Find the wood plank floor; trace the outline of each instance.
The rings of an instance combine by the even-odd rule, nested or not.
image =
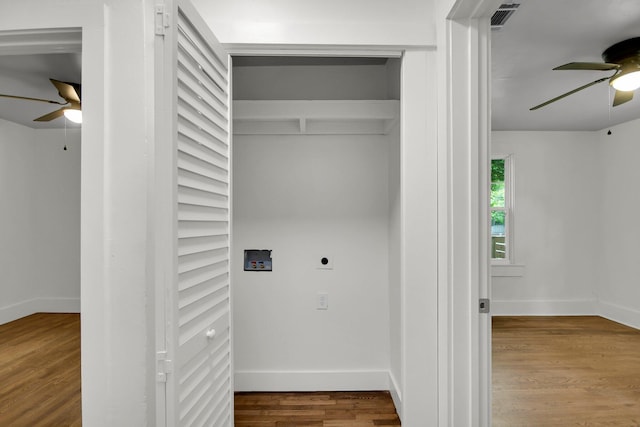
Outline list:
[[[390,393],[382,390],[381,392],[322,392],[300,393],[235,393],[235,427],[361,427],[384,426],[401,426]]]
[[[23,427],[49,426],[64,427],[81,426],[80,333],[80,314],[62,314],[38,313],[0,326],[0,426]]]
[[[640,427],[640,331],[595,316],[577,317],[493,317],[493,427],[544,426],[615,426]]]
[[[493,427],[544,426],[640,426],[640,331],[595,316],[591,317],[494,317],[493,323]],[[0,327],[0,426],[81,426],[80,363],[80,320],[78,314],[36,314]],[[318,427],[400,426],[391,398],[387,392],[331,392],[327,393],[238,393],[235,397],[237,426]]]

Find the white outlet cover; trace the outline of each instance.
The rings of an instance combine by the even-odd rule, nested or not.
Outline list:
[[[331,270],[333,269],[333,258],[331,254],[325,253],[323,253],[316,256],[316,261],[315,261],[317,270],[318,269]]]
[[[328,293],[326,292],[318,292],[317,295],[317,305],[316,309],[319,310],[327,310],[328,308],[329,303],[328,298]]]

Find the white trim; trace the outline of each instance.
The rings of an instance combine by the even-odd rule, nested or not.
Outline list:
[[[443,427],[453,425],[487,427],[491,426],[491,341],[490,316],[478,314],[478,297],[490,297],[490,272],[488,202],[488,161],[490,129],[490,42],[489,17],[501,0],[458,0],[447,3],[451,5],[438,20],[439,84],[439,181],[439,310],[439,425]]]
[[[491,299],[491,274],[489,244],[490,237],[489,192],[490,171],[491,103],[491,74],[490,15],[486,14],[475,18],[473,28],[477,33],[476,49],[477,49],[476,67],[478,87],[477,100],[477,168],[476,172],[477,182],[477,199],[473,202],[477,207],[477,212],[472,211],[477,220],[477,241],[473,243],[478,247],[475,258],[478,281],[478,290],[477,299],[472,297],[472,301],[477,302],[481,298]],[[491,393],[483,393],[484,390],[491,390],[492,363],[491,320],[491,315],[483,314],[478,314],[477,322],[478,326],[477,341],[478,355],[477,368],[477,386],[474,392],[477,396],[477,419],[480,426],[490,427],[492,423],[491,418]],[[472,303],[471,310],[476,313],[477,305]]]
[[[229,265],[228,269],[229,275],[229,329],[231,332],[229,335],[230,345],[230,381],[229,390],[231,394],[230,405],[230,413],[235,414],[235,400],[232,396],[236,386],[235,381],[235,339],[234,306],[235,296],[233,283],[234,283],[234,255],[233,233],[234,201],[233,197],[234,193],[233,148],[234,129],[233,120],[235,113],[233,102],[233,59],[227,49],[227,57],[228,71],[227,75],[228,81],[228,97],[227,101],[229,109],[228,133],[229,137],[228,157],[229,201],[228,205],[229,209],[228,222],[229,242]]]
[[[449,362],[447,369],[449,401],[439,425],[489,426],[489,393],[484,393],[490,379],[490,317],[478,312],[478,298],[489,298],[489,221],[488,124],[483,120],[488,114],[488,83],[481,65],[487,61],[488,47],[484,46],[483,28],[477,20],[449,21],[447,34],[450,56],[446,58],[449,78],[447,99],[450,120],[447,124],[448,164],[448,207],[450,258],[447,268],[449,304],[447,340],[446,346],[449,353],[446,357]]]
[[[521,277],[525,275],[525,265],[515,264],[491,264],[491,277]]]
[[[400,106],[399,100],[234,100],[233,105],[234,112],[233,119],[235,135],[306,135],[319,134],[323,135],[334,134],[387,134],[398,119]]]
[[[80,313],[80,298],[34,298],[0,308],[0,324],[4,324],[39,312],[54,313]]]
[[[636,329],[640,329],[640,310],[622,306],[612,303],[603,301],[599,301],[597,305],[598,313],[600,316]]]
[[[576,300],[529,300],[497,301],[495,300],[491,302],[491,312],[493,316],[569,316],[592,315],[597,315],[598,311],[596,309],[598,305],[596,299]]]
[[[173,43],[173,32],[167,31],[165,35],[156,35],[154,40],[153,83],[154,112],[153,129],[148,132],[155,137],[156,144],[150,144],[150,163],[149,172],[154,175],[148,179],[155,190],[149,204],[154,207],[150,212],[149,230],[148,234],[150,253],[150,258],[154,259],[153,277],[155,277],[154,298],[154,342],[156,355],[166,352],[169,360],[173,355],[168,354],[169,308],[171,295],[168,291],[174,278],[173,273],[173,264],[174,254],[173,237],[175,232],[173,219],[175,204],[175,197],[172,184],[174,167],[173,158],[174,146],[171,132],[173,121],[167,119],[168,114],[164,108],[174,109],[172,90],[168,90],[173,81],[169,71],[174,60],[171,49],[167,45]],[[167,382],[155,381],[155,401],[151,403],[154,407],[156,427],[168,426],[168,417],[172,415],[173,406],[167,407]],[[171,9],[171,13],[175,14],[172,4],[166,3],[163,7]],[[158,372],[157,366],[153,366],[154,374]],[[160,12],[162,3],[156,13]]]
[[[400,420],[402,420],[402,410],[403,406],[402,399],[402,391],[395,377],[391,371],[387,374],[389,374],[389,389],[395,408]]]
[[[81,28],[73,27],[68,28],[28,29],[24,30],[2,31],[2,39],[0,42],[0,55],[29,55],[50,54],[54,52],[58,54],[65,53],[82,53],[82,32]]]
[[[390,373],[385,370],[371,371],[236,371],[234,380],[236,392],[253,391],[285,392],[290,391],[344,391],[367,390],[389,390]]]
[[[439,396],[440,391],[436,385],[440,374],[439,369],[438,336],[439,296],[436,286],[429,285],[438,282],[438,206],[432,201],[438,198],[437,110],[433,98],[437,93],[436,77],[437,52],[429,50],[405,52],[402,64],[401,91],[401,297],[401,354],[402,365],[400,379],[403,389],[403,421],[408,425],[437,425]]]
[[[222,45],[226,47],[231,56],[292,56],[315,57],[360,57],[383,58],[401,58],[404,48],[391,50],[387,47],[373,46],[365,48],[361,46],[346,46],[324,45],[311,46],[293,45],[285,47],[281,45]]]
[[[595,299],[584,299],[580,300],[528,300],[506,301],[492,301],[491,306],[492,316],[599,316],[622,324],[633,328],[640,329],[640,310],[635,309],[604,301],[599,301]]]

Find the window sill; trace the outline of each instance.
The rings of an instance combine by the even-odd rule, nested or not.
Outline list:
[[[524,276],[525,266],[516,264],[495,264],[491,266],[491,273],[492,277],[520,277]]]

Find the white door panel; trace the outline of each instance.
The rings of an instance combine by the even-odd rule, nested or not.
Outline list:
[[[171,219],[166,221],[171,249],[164,272],[172,279],[166,281],[166,359],[170,360],[166,381],[166,426],[231,426],[233,422],[229,263],[230,259],[230,190],[229,59],[193,7],[186,1],[178,0],[170,7],[165,8],[164,60],[162,92],[171,91],[157,98],[166,100],[166,123],[160,123],[159,132],[169,133],[158,137],[171,147],[159,147],[170,151],[165,157],[170,170],[157,172],[170,174],[172,202]]]

